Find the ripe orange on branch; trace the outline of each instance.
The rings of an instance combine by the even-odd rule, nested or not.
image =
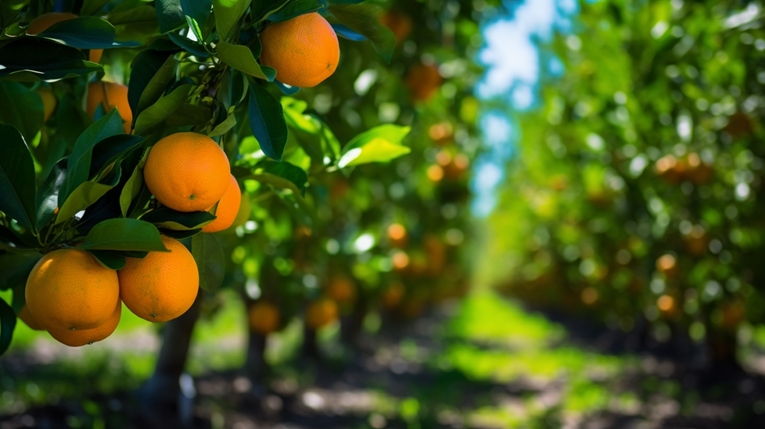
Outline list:
[[[201,134],[190,132],[181,132],[163,138],[151,148],[144,169],[144,180],[149,190],[160,203],[172,209],[185,212],[209,210],[223,197],[230,185],[231,179],[229,162],[222,148],[210,138]]]
[[[119,285],[117,273],[103,266],[85,251],[73,249],[60,249],[47,254],[40,259],[29,275],[26,286],[26,300],[29,311],[35,320],[45,329],[72,330],[83,330],[97,328],[107,321],[112,314],[119,297]]]
[[[54,12],[41,15],[32,20],[29,25],[26,32],[29,35],[36,35],[43,32],[53,25],[63,21],[74,19],[78,17],[77,15],[71,13],[59,12]],[[98,63],[102,57],[103,49],[91,49],[89,52],[89,61]]]
[[[94,343],[105,339],[111,335],[116,329],[119,323],[121,317],[122,303],[118,300],[116,307],[112,314],[106,322],[100,326],[93,329],[81,330],[64,330],[52,329],[48,331],[51,336],[58,341],[70,347],[78,347]]]
[[[297,87],[314,87],[332,75],[338,66],[340,56],[339,43],[335,31],[326,19],[314,12],[298,16],[287,21],[273,24],[265,28],[260,36],[262,47],[260,59],[261,64],[274,68],[277,72],[276,79],[285,84]]]
[[[219,202],[215,214],[217,219],[202,228],[203,232],[211,233],[224,230],[232,226],[239,212],[242,196],[239,186],[235,178],[231,174],[230,179],[230,184]]]
[[[185,246],[175,239],[162,236],[163,245],[171,252],[150,252],[144,259],[128,258],[125,267],[118,271],[119,276],[120,296],[127,307],[136,315],[151,322],[164,322],[177,318],[186,312],[192,305],[197,295],[199,287],[199,275],[197,265],[192,255]]]
[[[265,301],[258,301],[249,308],[248,315],[249,326],[254,331],[264,335],[278,330],[280,322],[280,314],[278,308],[274,305]]]
[[[44,329],[34,318],[29,311],[26,305],[25,305],[18,314],[18,318],[22,320],[28,327],[34,330],[40,331]]]
[[[106,114],[116,107],[123,121],[123,129],[126,134],[130,133],[133,117],[131,109],[127,99],[128,90],[127,86],[111,82],[94,82],[89,85],[87,97],[86,112],[93,119],[99,105],[103,105]]]

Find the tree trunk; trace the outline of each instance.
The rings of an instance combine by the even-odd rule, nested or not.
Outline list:
[[[360,338],[363,327],[363,323],[367,313],[367,303],[365,298],[360,296],[354,304],[351,314],[342,318],[341,321],[341,339],[343,343],[354,349],[358,349],[360,345]]]
[[[304,325],[303,352],[303,356],[316,361],[320,360],[321,355],[319,351],[316,334],[316,331],[310,328],[306,325]]]
[[[196,323],[199,317],[202,298],[201,290],[191,308],[183,315],[166,323],[162,330],[162,343],[154,373],[141,389],[139,401],[145,417],[153,421],[158,419],[176,420],[185,426],[190,424],[193,418],[193,399],[195,395],[193,380],[188,374],[183,374],[191,342],[191,337]]]
[[[260,379],[267,370],[264,356],[267,340],[266,336],[249,329],[246,361],[243,368],[242,368],[247,377],[249,377],[254,384],[259,383]]]

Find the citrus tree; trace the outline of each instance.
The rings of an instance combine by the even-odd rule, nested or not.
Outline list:
[[[320,120],[296,122],[289,115],[302,108],[289,97],[303,87],[316,86],[344,65],[338,37],[369,42],[384,57],[389,57],[395,43],[392,33],[377,22],[375,7],[354,2],[276,0],[265,2],[120,2],[94,1],[57,3],[54,11],[47,2],[3,2],[0,87],[5,101],[0,116],[3,145],[0,214],[2,290],[12,290],[12,300],[0,302],[1,350],[7,349],[18,316],[68,345],[82,345],[105,339],[116,327],[122,302],[137,315],[151,322],[171,321],[185,313],[198,298],[198,287],[213,291],[222,280],[226,260],[213,233],[232,226],[241,207],[241,183],[269,192],[310,219],[311,206],[303,197],[310,177],[372,162],[386,162],[409,151],[401,146],[405,128],[390,140],[389,128],[368,130],[350,145],[343,145]]]
[[[507,289],[534,303],[589,315],[625,331],[642,331],[661,342],[689,338],[708,345],[710,361],[735,365],[736,335],[744,339],[752,324],[763,321],[761,279],[762,271],[756,261],[762,251],[761,184],[762,168],[760,70],[756,63],[763,46],[758,17],[747,15],[737,2],[665,2],[638,9],[618,2],[582,3],[580,34],[559,34],[547,53],[559,59],[567,72],[561,77],[546,76],[538,108],[519,115],[522,135],[517,141],[518,155],[508,166],[509,179],[492,227],[505,234],[492,240],[494,250],[514,268]]]

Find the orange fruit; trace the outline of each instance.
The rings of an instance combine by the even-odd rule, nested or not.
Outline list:
[[[217,217],[214,221],[202,228],[202,231],[210,233],[224,230],[232,226],[239,212],[242,196],[240,192],[240,187],[232,174],[230,177],[230,184],[218,203],[215,214]]]
[[[96,328],[84,330],[64,330],[52,329],[48,331],[51,336],[58,341],[70,347],[78,347],[94,343],[102,340],[110,336],[116,329],[120,320],[122,307],[122,303],[118,300],[116,307],[106,322]]]
[[[59,12],[53,12],[41,15],[32,20],[29,25],[26,32],[29,35],[36,35],[46,30],[53,25],[60,22],[76,18],[79,16],[71,13]],[[89,53],[89,61],[98,63],[103,53],[103,49],[92,49]]]
[[[18,315],[19,320],[20,319],[30,328],[38,331],[45,330],[34,318],[29,311],[26,305],[22,307],[22,308]]]
[[[340,304],[349,304],[355,299],[357,292],[355,283],[347,277],[343,276],[335,276],[328,283],[325,288],[327,294],[331,299]]]
[[[181,132],[163,138],[151,148],[144,170],[144,179],[148,188],[159,202],[172,209],[185,212],[209,210],[213,206],[223,197],[231,182],[230,166],[227,158],[221,147],[210,138],[201,134],[190,132]]]
[[[403,284],[399,282],[395,282],[390,285],[382,294],[381,299],[383,306],[389,309],[394,308],[399,305],[403,297],[405,292],[405,288]]]
[[[410,89],[411,96],[414,101],[427,101],[433,97],[442,83],[442,78],[436,65],[416,64],[410,69],[405,81],[406,86]]]
[[[398,251],[393,254],[391,259],[392,261],[393,267],[397,272],[401,272],[405,271],[408,267],[410,262],[409,258],[406,252],[402,251]]]
[[[171,252],[150,252],[144,259],[132,258],[127,258],[126,266],[118,271],[120,290],[120,296],[125,304],[135,315],[152,322],[164,322],[177,318],[183,314],[191,307],[195,300],[199,289],[199,277],[197,265],[192,255],[183,244],[172,238],[162,236],[163,245]]]
[[[45,329],[72,330],[83,330],[96,328],[106,322],[112,313],[119,298],[119,284],[116,272],[103,266],[85,251],[74,249],[60,249],[47,254],[40,259],[31,272],[26,282],[26,304],[34,319]]]
[[[319,14],[314,12],[298,16],[287,21],[273,24],[265,28],[260,36],[262,51],[260,58],[261,64],[274,68],[277,72],[276,79],[285,84],[297,87],[314,87],[332,75],[338,66],[340,56],[339,43],[335,32],[331,25]]]
[[[310,303],[306,310],[306,323],[309,328],[315,330],[328,325],[338,319],[338,308],[336,303],[330,299],[326,298],[321,298]]]
[[[676,258],[670,254],[666,254],[657,259],[656,264],[657,271],[662,273],[669,277],[674,277],[677,273],[677,263]]]
[[[278,330],[280,322],[280,314],[278,309],[274,304],[264,301],[259,301],[250,306],[248,313],[248,318],[250,329],[264,335]]]
[[[106,114],[116,107],[123,122],[123,129],[126,134],[130,134],[133,118],[132,111],[129,105],[127,96],[128,92],[128,86],[110,82],[94,82],[89,85],[87,97],[86,110],[88,115],[93,119],[99,105],[103,104]]]
[[[37,90],[38,95],[40,96],[43,104],[44,123],[47,122],[54,112],[57,105],[57,100],[51,89],[47,87],[44,87]]]
[[[434,164],[434,165],[429,166],[426,172],[427,176],[430,180],[434,182],[438,182],[443,179],[444,175],[444,171],[442,167],[438,165]]]
[[[406,247],[408,240],[408,234],[405,227],[402,225],[397,223],[393,223],[388,227],[387,232],[390,243],[392,247],[402,248]]]
[[[395,37],[398,45],[400,45],[408,37],[411,32],[412,26],[412,19],[407,15],[401,12],[394,10],[392,10],[387,12],[380,17],[380,22],[391,30]]]

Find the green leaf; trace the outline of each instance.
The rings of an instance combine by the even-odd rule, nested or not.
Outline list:
[[[149,151],[147,150],[143,155],[140,161],[136,166],[122,189],[120,196],[120,207],[122,215],[127,217],[130,206],[133,200],[138,196],[144,185],[143,176],[143,167],[145,164]]]
[[[166,125],[170,127],[195,126],[202,126],[208,123],[212,118],[212,112],[210,107],[200,104],[193,104],[185,103],[177,107],[179,108],[166,118]]]
[[[231,112],[224,121],[219,124],[210,132],[209,137],[213,137],[222,135],[226,133],[232,129],[236,124],[236,119],[235,115]]]
[[[254,3],[251,9],[255,22],[261,21],[279,10],[287,5],[291,0],[261,0]]]
[[[138,219],[120,218],[118,219],[109,219],[101,222],[91,229],[80,248],[84,250],[108,250],[131,251],[160,251],[165,252],[169,251],[163,244],[158,230],[150,223]]]
[[[100,11],[111,0],[84,0],[82,7],[79,14],[82,16],[87,16],[92,15],[96,12]]]
[[[226,262],[224,253],[222,248],[218,241],[213,234],[202,233],[192,237],[192,253],[197,263],[200,281],[200,287],[209,292],[214,292],[219,288],[223,281],[225,273],[225,266]]]
[[[93,150],[94,146],[108,137],[116,135],[123,134],[123,128],[122,121],[117,108],[113,110],[90,126],[78,137],[67,163],[67,175],[64,186],[59,194],[58,199],[59,206],[63,208],[63,204],[71,193],[83,183],[89,179],[89,175]]]
[[[42,100],[38,94],[19,83],[4,80],[0,80],[0,100],[7,100],[8,102],[0,103],[0,123],[4,123],[12,125],[18,129],[27,141],[33,141],[43,124],[43,105]]]
[[[254,136],[260,145],[261,149],[265,155],[275,160],[280,161],[282,157],[288,136],[287,126],[285,121],[283,109],[279,101],[264,88],[256,84],[250,84],[249,118],[249,124]]]
[[[143,5],[123,11],[117,12],[112,11],[106,18],[115,28],[115,40],[136,40],[145,43],[149,37],[156,34],[159,22],[155,8],[147,5]]]
[[[390,29],[382,24],[378,18],[382,10],[379,6],[372,4],[345,4],[343,5],[333,5],[328,8],[329,12],[336,17],[339,22],[357,33],[362,35],[369,39],[374,49],[389,63],[396,45],[395,37]]]
[[[181,0],[181,5],[185,15],[193,20],[191,27],[195,33],[199,41],[203,41],[205,36],[200,29],[199,26],[203,26],[207,21],[212,9],[212,4],[211,0]]]
[[[80,49],[101,49],[113,47],[115,36],[115,28],[108,22],[100,18],[85,16],[58,22],[34,37],[42,37],[51,39],[62,42],[68,46],[74,47]]]
[[[81,184],[69,195],[61,206],[55,220],[54,226],[72,217],[79,212],[88,208],[115,186],[115,185],[99,183],[91,181],[88,181]]]
[[[0,299],[0,355],[2,355],[9,347],[12,340],[13,334],[17,319],[14,310],[2,299]]]
[[[233,68],[252,76],[269,81],[273,81],[275,74],[270,72],[271,69],[264,70],[257,62],[251,50],[247,46],[241,45],[236,45],[225,42],[220,42],[217,46],[217,55],[219,59]]]
[[[175,76],[176,62],[173,57],[174,51],[159,51],[150,49],[138,53],[131,64],[131,73],[128,92],[128,101],[135,120],[142,111],[156,102],[163,94],[171,79]]]
[[[10,253],[0,255],[0,290],[5,290],[12,289],[20,285],[25,284],[30,272],[42,256],[38,253],[28,253],[24,254]]]
[[[347,166],[376,162],[386,162],[411,152],[411,148],[401,145],[402,141],[410,131],[410,127],[403,127],[391,124],[378,126],[353,138],[344,149],[341,158],[338,163],[339,168],[343,168]]]
[[[187,84],[178,87],[169,94],[160,98],[157,102],[144,110],[139,116],[136,121],[135,128],[135,134],[142,135],[151,128],[162,123],[165,119],[177,110],[186,100],[193,85]]]
[[[54,166],[48,176],[38,188],[36,197],[37,209],[37,218],[36,225],[39,231],[49,222],[58,206],[58,195],[65,182],[67,171],[68,158],[61,158]]]
[[[187,25],[185,15],[181,4],[181,0],[156,0],[155,5],[160,31],[163,34],[170,32]]]
[[[217,218],[211,213],[206,211],[186,212],[181,212],[165,207],[161,207],[144,215],[141,219],[154,224],[159,227],[174,230],[189,230],[198,229],[208,224]]]
[[[110,269],[115,270],[119,270],[125,267],[126,263],[126,260],[124,256],[121,256],[107,250],[89,250],[88,252],[103,266]]]
[[[202,232],[201,227],[200,229],[182,230],[175,230],[162,228],[158,228],[162,235],[163,235],[180,240],[194,236]]]
[[[24,139],[17,129],[9,125],[0,124],[0,179],[0,210],[27,228],[34,230],[36,225],[35,179],[34,166],[31,154]]]
[[[226,41],[231,34],[232,29],[234,29],[239,20],[247,10],[252,0],[212,0],[215,15],[215,19],[219,40]]]
[[[285,179],[295,185],[296,191],[298,191],[301,196],[305,196],[305,191],[308,180],[306,172],[302,169],[285,161],[281,162],[277,162],[269,160],[263,160],[256,165],[255,175],[260,175],[266,173]]]

